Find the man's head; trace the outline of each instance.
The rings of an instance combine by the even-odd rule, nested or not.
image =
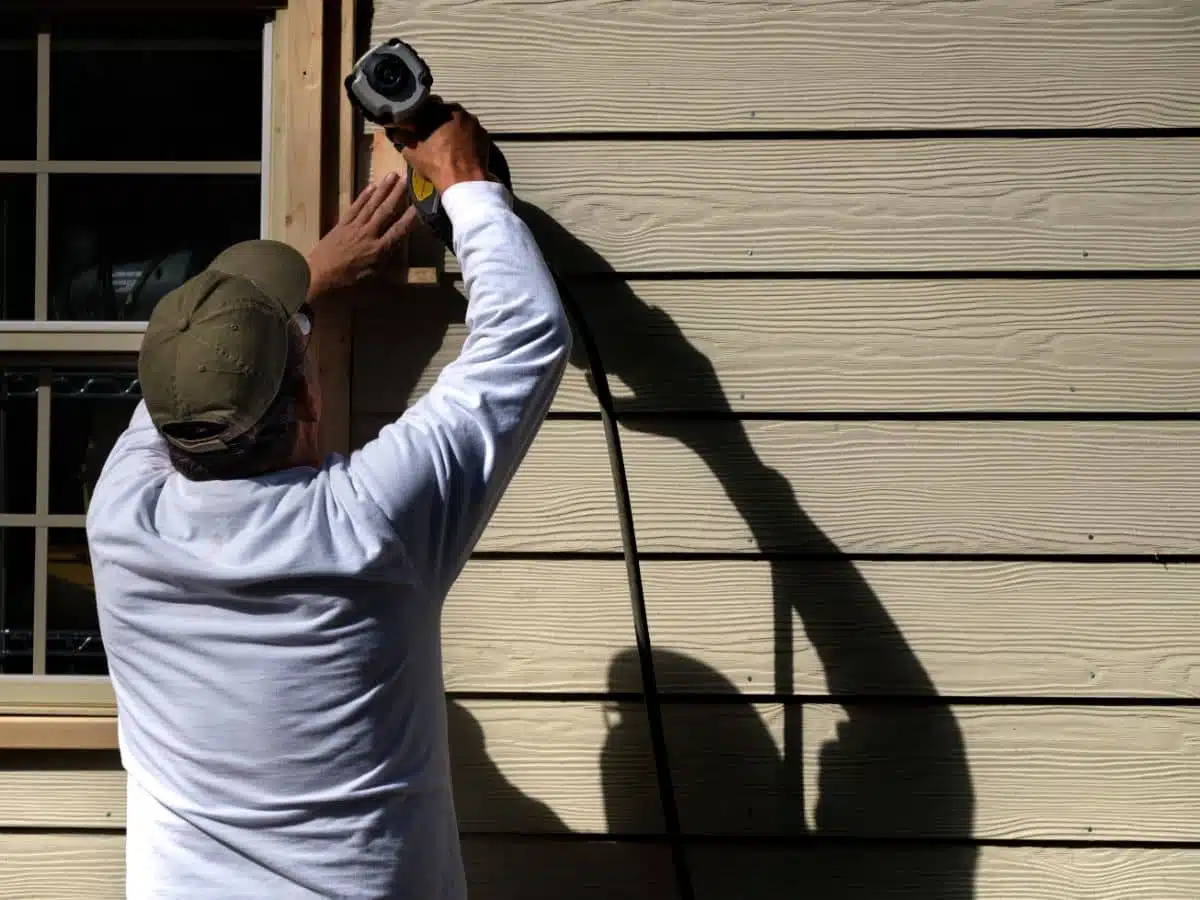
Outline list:
[[[307,351],[313,320],[307,301],[311,275],[305,257],[286,244],[258,239],[234,245],[216,257],[208,268],[162,298],[150,316],[139,356],[139,379],[150,417],[166,441],[175,467],[194,480],[247,477],[296,465],[317,463],[316,428],[320,414],[320,394]]]

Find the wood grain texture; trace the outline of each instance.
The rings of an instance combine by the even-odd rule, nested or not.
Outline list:
[[[1200,691],[1200,566],[977,562],[760,562],[646,561],[642,570],[659,689],[666,692],[785,693],[846,697],[899,694],[1011,697],[1154,697],[1195,699]],[[792,611],[776,625],[777,603]]]
[[[123,834],[86,834],[8,833],[0,832],[0,900],[125,900],[125,840]]]
[[[111,829],[125,827],[126,778],[116,751],[84,752],[8,751],[0,754],[0,828],[86,829],[90,828]]]
[[[635,641],[625,563],[613,560],[545,560],[515,561],[474,558],[469,562],[449,594],[442,618],[443,672],[448,691],[534,691],[538,692],[607,691],[611,659]],[[635,676],[630,690],[642,691],[641,679]]]
[[[643,704],[623,703],[492,700],[449,700],[448,705],[452,772],[460,828],[465,832],[540,833],[630,831],[660,832],[663,827]],[[0,754],[0,827],[89,828],[123,827],[125,812],[125,774],[116,764],[81,761],[74,767],[51,759],[17,758]]]
[[[897,898],[908,900],[1117,900],[1191,900],[1200,895],[1200,851],[1138,848],[950,847],[919,845],[908,847],[840,846],[788,849],[725,847],[718,845],[695,850],[689,856],[698,900],[776,900],[801,896],[834,900],[877,900]],[[797,892],[796,885],[804,885],[803,893]]]
[[[336,58],[341,46],[323,47],[324,0],[292,0],[277,26],[273,42],[280,48],[272,66],[275,80],[273,121],[269,224],[270,236],[288,243],[307,255],[323,234],[327,209],[336,207],[339,189],[350,161],[337,159],[339,137],[335,134],[330,141],[323,140],[324,124],[337,128],[337,115],[327,116],[324,104],[327,93],[322,84],[323,60],[327,52]],[[324,399],[318,442],[322,454],[347,451],[349,443],[351,316],[343,307],[329,306],[318,316],[312,338],[312,357],[315,361]]]
[[[62,749],[104,750],[117,749],[117,733],[116,718],[112,716],[43,716],[0,716],[0,750],[58,750]]]
[[[1200,473],[1193,464],[1200,447],[1200,425],[1194,422],[1078,421],[1054,422],[756,421],[732,422],[654,418],[629,420],[621,429],[639,547],[643,552],[783,552],[810,555],[885,553],[1008,554],[1192,554],[1200,551],[1191,496],[1200,493]],[[599,421],[547,420],[480,541],[479,550],[531,553],[621,550],[610,469]],[[358,417],[356,441],[377,432],[378,417]]]
[[[115,698],[110,681],[106,678],[90,676],[63,676],[59,675],[44,677],[6,675],[0,679],[0,715],[96,716],[115,715]]]
[[[1189,565],[1004,562],[670,561],[646,560],[642,572],[660,690],[670,693],[775,693],[851,697],[863,695],[1194,698],[1200,693],[1200,616],[1196,615],[1200,567]],[[502,560],[472,558],[447,600],[442,632],[445,674],[448,690],[479,692],[642,691],[636,666],[617,667],[635,644],[625,566],[621,560]],[[790,628],[775,628],[776,602],[791,607]],[[786,661],[786,680],[775,672],[781,658]]]
[[[1194,463],[1200,444],[1200,425],[1188,422],[869,422],[749,421],[738,423],[651,419],[627,428],[623,441],[640,550],[830,553],[1003,553],[1026,554],[1095,553],[1196,553],[1200,548],[1194,504],[1187,499],[1200,491],[1200,473]],[[567,488],[563,485],[538,484],[548,499]]]
[[[668,746],[683,826],[689,833],[716,835],[833,835],[865,837],[1196,841],[1195,809],[1200,799],[1200,709],[1024,706],[893,706],[856,703],[846,706],[815,704],[791,707],[797,731],[785,755],[784,708],[776,704],[666,705]],[[458,815],[464,832],[548,834],[566,832],[661,833],[663,828],[643,705],[635,703],[475,700],[450,703],[450,740]],[[80,772],[44,783],[43,804],[64,811],[53,827],[77,827],[65,799],[83,790],[109,790],[113,807],[120,802],[107,771]],[[636,666],[633,653],[623,663]]]
[[[567,422],[546,421],[482,535],[476,550],[531,553],[562,552],[621,551],[621,541],[602,423],[598,421]],[[354,416],[351,433],[354,448],[375,437],[390,419],[381,416]],[[564,478],[570,487],[563,491]]]
[[[377,40],[398,36],[412,42],[433,68],[439,90],[477,112],[495,132],[920,128],[1030,128],[1196,125],[1200,115],[1200,17],[1192,4],[1163,0],[1092,1],[1066,4],[1044,0],[955,2],[780,2],[677,0],[616,4],[585,0],[527,2],[426,0],[417,3],[376,0],[372,36]],[[500,72],[526,72],[518,91]],[[462,34],[473,35],[468,53],[462,50]]]
[[[1200,709],[1026,706],[842,706],[815,704],[792,708],[796,731],[793,751],[783,755],[785,715],[781,706],[667,706],[666,725],[682,825],[688,832],[731,835],[816,834],[873,838],[957,837],[1094,841],[1197,841],[1200,831],[1194,812],[1200,802]]]
[[[1200,280],[1013,281],[987,278],[974,280],[686,280],[574,284],[570,287],[595,337],[620,411],[853,412],[931,411],[1046,412],[1191,410],[1200,407],[1200,383],[1195,366],[1200,350]],[[462,283],[359,311],[354,348],[354,410],[361,413],[390,413],[427,392],[442,369],[458,355],[466,336]],[[555,412],[596,411],[597,405],[578,358],[565,375],[552,407]]]
[[[926,900],[931,897],[1007,900],[1018,896],[1032,900],[1124,900],[1143,896],[1157,900],[1193,900],[1200,891],[1200,852],[1190,849],[986,847],[949,848],[930,846],[895,848],[865,846],[774,849],[706,845],[688,854],[698,900],[773,900],[791,896],[797,884],[827,888],[818,895],[826,900],[872,900],[881,896]],[[663,847],[597,841],[567,844],[554,840],[517,841],[466,836],[462,849],[472,900],[550,900],[566,896],[597,900],[620,897],[632,900],[670,900],[676,896]],[[124,835],[96,834],[0,834],[0,900],[121,900],[124,896]]]
[[[535,209],[521,209],[559,273],[747,272],[976,271],[1159,269],[1194,270],[1200,237],[1200,138],[1169,139],[925,140],[838,141],[832,140],[543,142],[501,144],[511,166],[516,194]]]
[[[465,832],[543,833],[580,832],[662,832],[663,825],[644,706],[640,703],[624,703],[475,700],[450,703],[450,737],[459,828]]]

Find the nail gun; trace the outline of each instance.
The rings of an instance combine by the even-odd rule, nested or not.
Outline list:
[[[446,108],[431,99],[433,77],[429,67],[410,45],[396,37],[379,44],[360,57],[344,80],[344,85],[351,102],[367,120],[388,129],[405,126],[424,134],[432,131],[446,116]],[[447,247],[453,247],[452,225],[442,206],[440,195],[429,181],[414,170],[408,165],[407,188],[410,202],[417,210],[419,216]],[[490,176],[512,190],[511,178],[507,161],[494,143],[490,147],[488,166]],[[403,149],[402,144],[393,138],[392,142],[399,149]]]

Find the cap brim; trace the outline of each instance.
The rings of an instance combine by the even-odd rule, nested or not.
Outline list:
[[[207,268],[230,275],[243,277],[253,282],[258,288],[281,304],[290,314],[294,314],[306,301],[310,283],[310,271],[306,258],[297,250],[286,243],[270,240],[250,240],[233,245],[218,255]]]

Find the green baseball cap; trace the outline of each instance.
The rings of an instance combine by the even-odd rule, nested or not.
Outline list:
[[[140,385],[150,418],[167,441],[190,453],[219,451],[258,423],[274,402],[286,374],[290,348],[289,323],[305,306],[311,276],[305,256],[287,244],[268,240],[252,240],[233,245],[217,256],[208,267],[161,298],[151,313],[140,350],[138,366]]]

